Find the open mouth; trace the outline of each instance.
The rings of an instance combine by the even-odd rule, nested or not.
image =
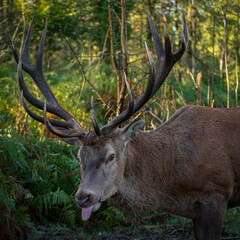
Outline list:
[[[100,201],[96,203],[97,204],[91,205],[92,206],[86,208],[82,208],[82,219],[83,221],[87,221],[90,217],[92,212],[93,212],[97,211],[100,207],[101,203]]]

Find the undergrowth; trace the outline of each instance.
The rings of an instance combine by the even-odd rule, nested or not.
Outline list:
[[[80,171],[76,156],[78,148],[73,146],[69,146],[61,142],[55,140],[43,139],[34,136],[22,135],[11,128],[1,132],[0,139],[0,154],[1,158],[0,165],[0,239],[40,239],[48,231],[51,236],[57,235],[64,230],[72,229],[78,238],[75,239],[96,239],[100,238],[105,239],[115,231],[120,237],[124,234],[127,236],[136,236],[156,234],[161,234],[165,232],[175,232],[176,227],[180,231],[187,231],[189,236],[193,236],[191,221],[182,217],[177,217],[172,214],[152,212],[143,216],[130,214],[125,215],[117,209],[104,202],[99,211],[95,212],[88,223],[81,220],[81,209],[77,207],[74,201],[74,196],[80,182]],[[223,235],[240,236],[240,217],[239,208],[227,211],[223,231]]]
[[[8,237],[20,236],[21,237],[28,233],[30,229],[34,229],[35,223],[47,224],[49,221],[66,223],[69,226],[73,227],[80,218],[81,212],[74,203],[74,195],[80,181],[79,167],[75,157],[77,149],[61,144],[56,141],[44,140],[40,140],[34,137],[23,136],[13,131],[5,131],[0,138],[1,153],[0,188],[0,214],[1,239],[8,239]]]

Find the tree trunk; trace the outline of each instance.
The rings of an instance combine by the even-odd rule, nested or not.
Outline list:
[[[220,84],[222,87],[223,83],[223,68],[224,62],[225,50],[224,45],[222,48],[220,61],[219,62],[220,77]]]
[[[238,40],[239,28],[239,2],[238,0],[237,7],[237,15],[236,32],[236,55],[235,57],[236,61],[235,59],[236,71],[236,83],[235,92],[236,102],[236,106],[238,106],[238,92],[239,84],[238,71],[238,67],[239,51],[239,38]]]
[[[4,18],[4,10],[3,12],[4,7],[3,4],[4,4],[3,0],[0,0],[0,20],[1,24]],[[0,30],[2,27],[2,25],[0,25]]]
[[[152,0],[147,0],[147,8],[152,16],[153,18],[154,10],[154,1]],[[147,33],[148,31],[147,35],[147,39],[151,39],[152,35],[152,34],[150,30],[150,26],[151,25],[147,24],[147,29],[148,27],[147,31],[148,29]],[[148,24],[148,19],[147,22]]]
[[[215,69],[215,18],[214,5],[213,8],[213,21],[212,36],[212,46],[213,50],[212,55],[212,76],[211,91],[211,105],[213,105],[214,99],[214,77],[215,73],[214,75]]]
[[[125,79],[125,75],[126,77],[128,76],[127,71],[127,62],[128,58],[127,47],[127,34],[126,29],[127,31],[126,24],[126,2],[125,0],[121,0],[121,8],[122,12],[121,17],[121,39],[122,57],[122,64],[123,68],[122,81],[120,93],[120,97],[119,99],[117,111],[117,115],[119,115],[123,110],[124,99],[125,95],[126,88]]]
[[[190,0],[192,1],[191,16],[192,33],[192,52],[195,56],[196,48],[196,39],[195,24],[195,15],[194,0]],[[194,77],[195,71],[195,60],[193,56],[192,57],[192,73]]]
[[[108,0],[108,16],[109,20],[110,36],[110,40],[111,58],[113,67],[116,74],[117,82],[117,103],[119,102],[120,96],[120,84],[121,86],[120,73],[118,67],[114,50],[114,46],[113,31],[112,15],[111,6],[111,0]]]
[[[176,22],[175,20],[176,31],[178,34],[178,39],[181,39],[181,32],[179,32],[179,15],[178,4],[178,0],[176,0],[175,3],[175,8],[174,13],[175,11],[175,15],[177,18]],[[179,82],[181,82],[182,77],[181,72],[179,68],[175,68],[177,69],[177,77]],[[182,59],[181,60],[180,58],[179,63],[181,63]]]
[[[193,54],[192,45],[192,24],[190,24],[188,29],[190,38],[189,39],[187,50],[188,54],[187,55],[187,65],[192,71],[192,52]],[[188,22],[191,22],[192,21],[191,16],[192,18],[192,7],[191,0],[189,0],[188,5]]]
[[[230,91],[229,84],[229,77],[228,70],[227,55],[227,51],[228,39],[228,35],[227,20],[226,11],[221,13],[223,14],[223,21],[225,32],[225,39],[224,43],[225,55],[225,59],[224,57],[225,63],[225,68],[227,84],[227,108],[231,107],[230,106],[230,101],[229,103],[230,99],[229,92]]]
[[[201,106],[203,105],[202,100],[202,91],[201,86],[202,74],[200,71],[197,76],[196,82],[197,86],[196,90],[197,92],[197,103],[200,107]]]

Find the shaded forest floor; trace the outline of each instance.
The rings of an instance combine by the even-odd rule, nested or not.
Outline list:
[[[38,239],[43,240],[51,239],[58,240],[66,240],[71,239],[82,240],[89,239],[98,240],[96,239],[105,240],[114,240],[118,239],[124,240],[124,239],[128,240],[132,239],[137,240],[158,239],[167,240],[172,240],[179,239],[192,240],[194,239],[191,234],[191,230],[185,227],[178,228],[164,231],[158,230],[157,229],[141,228],[140,230],[132,231],[127,227],[117,227],[113,229],[111,233],[109,231],[108,233],[99,231],[99,232],[83,229],[79,230],[80,232],[70,229],[66,228],[62,228],[56,227],[54,233],[52,226],[51,228],[39,226],[39,230],[45,233]]]
[[[36,228],[38,237],[32,232],[29,239],[33,239],[46,240],[50,239],[53,240],[69,240],[67,239],[86,240],[90,239],[93,240],[117,240],[115,239],[124,240],[146,240],[150,239],[171,240],[194,240],[192,220],[188,219],[176,217],[176,223],[172,225],[170,224],[161,224],[156,221],[159,220],[159,214],[150,217],[146,217],[139,219],[139,221],[134,220],[129,226],[119,226],[107,228],[103,228],[98,224],[90,222],[86,223],[85,226],[77,227],[74,229],[61,225],[49,225],[45,226],[41,225]],[[240,236],[236,236],[236,234],[230,234],[223,226],[222,236],[222,240],[236,239],[240,240]]]
[[[164,230],[152,229],[147,226],[147,227],[142,226],[141,229],[133,231],[128,227],[116,227],[110,232],[105,232],[97,231],[93,229],[84,229],[74,230],[69,228],[59,227],[60,226],[55,227],[39,226],[38,230],[42,233],[38,240],[49,240],[47,239],[56,240],[69,240],[67,239],[85,240],[90,239],[95,240],[99,239],[100,240],[117,240],[115,239],[124,240],[146,240],[150,239],[152,240],[156,239],[163,240],[194,240],[192,229],[187,226],[183,226],[178,228],[173,228],[168,230]],[[222,236],[222,240],[226,239],[227,240],[240,240],[240,236],[236,237],[223,234]]]

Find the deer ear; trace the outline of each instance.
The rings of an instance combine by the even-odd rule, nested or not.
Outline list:
[[[137,120],[131,123],[125,127],[121,129],[121,131],[120,135],[122,139],[125,143],[126,144],[130,141],[134,140],[144,127],[145,125],[145,123],[143,119],[139,119],[141,120]]]

